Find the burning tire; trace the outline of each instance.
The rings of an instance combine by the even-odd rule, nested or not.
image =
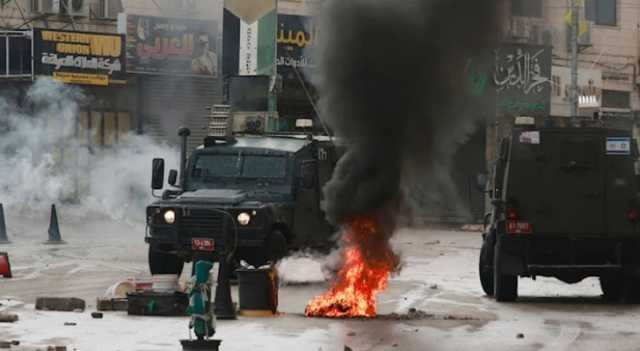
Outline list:
[[[494,272],[492,252],[490,245],[485,241],[482,246],[479,259],[479,274],[481,285],[483,290],[487,296],[494,296],[494,281],[493,274]]]
[[[499,243],[495,245],[493,275],[494,281],[494,295],[497,302],[512,302],[516,300],[518,295],[518,277],[514,275],[501,274],[500,269],[500,262],[501,256]]]
[[[182,273],[184,262],[181,258],[176,255],[168,253],[154,249],[152,245],[149,245],[149,249],[148,260],[150,272],[152,275],[161,274],[175,274],[179,275]]]

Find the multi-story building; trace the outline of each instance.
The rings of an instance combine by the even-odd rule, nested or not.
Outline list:
[[[581,116],[592,116],[596,112],[606,118],[628,118],[633,116],[636,111],[640,111],[637,82],[640,47],[640,4],[623,0],[581,0],[579,10],[580,25],[579,32],[579,94],[583,97],[579,112]],[[512,0],[509,38],[514,41],[552,46],[551,115],[569,117],[570,66],[571,56],[570,28],[572,12],[570,7],[571,1],[543,0]]]
[[[132,131],[151,135],[161,140],[174,140],[179,125],[189,125],[196,135],[204,133],[208,106],[222,101],[222,79],[218,69],[221,65],[222,19],[222,0],[10,0],[0,2],[0,57],[0,75],[4,80],[2,87],[26,89],[37,76],[51,76],[66,83],[79,85],[90,98],[79,114],[79,124],[89,130],[87,142],[93,145],[109,145],[118,141],[119,135]],[[118,54],[112,57],[104,56],[104,46],[98,46],[102,37],[112,39]],[[113,75],[113,68],[107,72],[95,68],[107,59],[118,62],[120,75]],[[50,65],[51,57],[55,57],[59,65]],[[79,67],[76,60],[84,60]]]

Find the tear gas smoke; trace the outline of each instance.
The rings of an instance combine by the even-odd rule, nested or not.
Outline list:
[[[320,27],[323,32],[317,50],[318,73],[314,78],[319,90],[322,116],[335,133],[349,144],[349,150],[339,162],[333,177],[324,190],[326,200],[324,204],[328,219],[340,224],[356,215],[371,213],[401,198],[402,192],[415,184],[448,181],[441,173],[449,170],[452,155],[473,129],[474,117],[463,109],[464,101],[465,68],[475,59],[490,52],[497,44],[499,38],[500,18],[499,0],[414,0],[401,2],[386,0],[330,0],[325,3],[320,18]]]
[[[150,187],[151,159],[155,156],[168,158],[168,164],[177,164],[178,151],[166,145],[158,145],[147,137],[134,135],[121,136],[118,144],[110,148],[90,147],[76,137],[78,125],[77,118],[81,103],[87,99],[80,89],[60,84],[48,78],[40,78],[32,85],[21,100],[9,94],[0,97],[0,171],[3,176],[0,185],[0,200],[9,211],[28,213],[35,211],[45,211],[53,203],[76,204],[75,210],[83,212],[94,211],[116,219],[136,223],[144,223],[144,206],[151,200]]]

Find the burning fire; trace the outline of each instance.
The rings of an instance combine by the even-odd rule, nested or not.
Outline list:
[[[311,317],[350,318],[357,317],[376,317],[376,295],[386,288],[389,275],[398,265],[398,258],[393,252],[388,241],[389,237],[375,216],[362,216],[355,218],[349,222],[345,229],[342,240],[344,245],[342,253],[343,264],[332,284],[331,289],[322,295],[316,297],[307,304],[305,314]]]

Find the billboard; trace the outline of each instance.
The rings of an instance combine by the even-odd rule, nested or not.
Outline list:
[[[126,15],[126,26],[127,40],[126,44],[127,62],[127,70],[133,73],[183,76],[195,76],[211,78],[217,78],[219,74],[218,26],[216,21],[130,15]]]
[[[224,56],[224,69],[225,75],[232,76],[236,75],[247,76],[264,75],[271,76],[275,74],[276,36],[276,23],[277,19],[276,0],[225,0],[224,16],[224,34],[223,38]]]
[[[286,15],[280,14],[278,18],[277,47],[277,66],[279,71],[286,68],[297,67],[301,69],[314,68],[315,66],[312,55],[312,51],[315,45],[317,37],[317,30],[312,17],[308,16]]]
[[[33,43],[34,47],[34,70],[36,75],[48,75],[63,83],[105,86],[112,84],[126,84],[125,49],[125,40],[124,35],[56,30],[42,29],[34,29]]]
[[[552,47],[546,46],[519,44],[505,44],[494,52],[493,82],[496,88],[497,110],[499,115],[506,116],[516,116],[521,115],[546,117],[550,115],[551,95],[551,81]]]

